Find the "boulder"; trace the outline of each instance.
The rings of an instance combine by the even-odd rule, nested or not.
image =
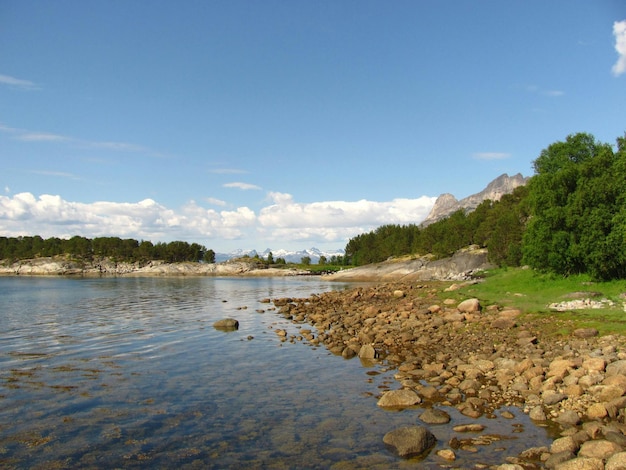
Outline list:
[[[555,470],[604,470],[604,464],[602,459],[592,458],[579,457],[560,463],[555,466]]]
[[[619,398],[625,393],[621,386],[615,385],[594,385],[596,386],[590,387],[589,391],[594,397],[600,401],[604,402],[608,402]]]
[[[438,451],[437,450],[437,455],[442,458],[449,461],[453,461],[456,460],[456,456],[455,452],[451,449],[442,449]]]
[[[609,377],[615,375],[621,374],[622,375],[626,375],[626,360],[620,360],[613,362],[606,366],[606,376]]]
[[[556,404],[566,399],[567,397],[565,394],[550,390],[547,390],[542,393],[542,399],[545,405],[551,406]]]
[[[576,411],[572,410],[565,410],[554,420],[563,426],[577,426],[580,422],[580,418]]]
[[[542,406],[535,406],[535,407],[531,409],[529,415],[530,419],[534,420],[535,421],[546,421],[547,417],[544,411]]]
[[[359,358],[364,359],[371,360],[375,359],[377,355],[375,349],[372,345],[368,344],[366,344],[362,346],[361,347],[358,354]]]
[[[580,328],[573,331],[572,335],[576,337],[583,338],[589,338],[594,337],[599,335],[599,333],[597,329],[593,328]]]
[[[600,420],[607,416],[608,414],[606,407],[603,403],[595,403],[590,406],[587,410],[587,418],[590,420]]]
[[[398,390],[394,390],[385,392],[378,401],[377,405],[381,407],[399,408],[412,406],[421,402],[421,400],[417,393],[409,389],[402,389]]]
[[[580,457],[585,457],[601,459],[605,458],[610,455],[620,452],[624,449],[621,446],[613,442],[606,440],[592,440],[584,443],[580,448],[578,455]]]
[[[554,440],[550,447],[550,452],[554,454],[562,452],[567,452],[576,453],[579,447],[571,436],[566,436]]]
[[[214,328],[223,331],[233,331],[237,330],[239,326],[239,322],[235,319],[229,318],[224,318],[226,319],[217,320],[213,325]]]
[[[582,365],[583,369],[590,371],[597,371],[601,372],[605,370],[606,364],[606,359],[599,357],[593,357],[584,361]]]
[[[418,417],[425,423],[430,424],[444,424],[449,423],[451,419],[450,415],[446,412],[442,410],[434,408],[429,408]]]
[[[573,459],[576,457],[573,453],[566,451],[555,453],[551,454],[544,463],[545,468],[551,469],[555,469],[557,465]]]
[[[503,317],[501,317],[496,319],[491,323],[492,328],[499,329],[511,329],[515,327],[517,323],[516,322],[515,318]]]
[[[436,444],[436,438],[429,430],[421,426],[410,426],[388,432],[383,438],[383,442],[387,445],[393,448],[398,455],[405,458],[422,454],[428,450]]]
[[[621,470],[626,468],[626,452],[619,452],[612,455],[607,461],[605,466],[605,470]]]
[[[604,385],[615,385],[621,387],[624,392],[626,392],[626,376],[619,374],[615,375],[613,375],[603,380],[602,383]]]
[[[614,443],[622,447],[622,448],[626,448],[626,436],[620,432],[614,431],[606,431],[604,434],[605,439]]]
[[[464,424],[460,425],[457,425],[453,427],[453,431],[461,433],[472,432],[482,432],[485,428],[485,426],[481,424]]]
[[[458,310],[465,313],[470,313],[479,312],[481,308],[479,300],[475,298],[471,299],[467,299],[461,302],[457,307]]]

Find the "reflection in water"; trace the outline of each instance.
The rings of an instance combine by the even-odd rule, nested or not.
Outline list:
[[[275,314],[261,298],[306,297],[315,292],[346,287],[313,278],[231,278],[175,278],[116,278],[94,279],[42,278],[0,278],[0,465],[19,468],[199,467],[204,468],[327,468],[344,463],[345,468],[436,467],[443,462],[432,453],[422,462],[401,462],[384,447],[381,436],[394,428],[419,423],[416,409],[391,414],[376,407],[376,398],[384,388],[398,388],[390,372],[379,366],[365,368],[356,360],[347,361],[300,342],[281,342],[274,330],[284,329],[294,336],[300,327]],[[500,463],[505,456],[546,442],[545,433],[535,427],[516,409],[519,420],[483,420],[491,433],[520,437],[487,446],[471,456],[460,453],[455,466],[471,463]],[[239,320],[239,330],[227,333],[212,328],[213,322],[226,316]],[[431,428],[443,448],[451,437],[449,426]],[[467,419],[450,409],[454,423]],[[512,433],[521,424],[523,433]]]

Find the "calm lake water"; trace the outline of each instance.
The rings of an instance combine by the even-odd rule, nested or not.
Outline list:
[[[300,341],[282,342],[274,330],[281,328],[296,336],[303,326],[290,323],[260,301],[265,298],[298,297],[349,286],[308,278],[42,278],[0,277],[0,467],[6,468],[216,468],[286,469],[305,468],[435,468],[444,462],[432,452],[425,460],[398,460],[381,442],[385,433],[401,426],[420,424],[417,409],[388,413],[376,406],[377,398],[385,388],[400,388],[384,365],[364,366],[359,359],[346,360]],[[477,463],[502,463],[506,456],[548,441],[544,430],[534,427],[520,411],[513,410],[518,420],[482,419],[488,432],[516,436],[471,453],[459,451],[454,467],[469,468]],[[213,328],[213,321],[229,316],[239,320],[239,330],[226,333]],[[449,427],[430,426],[443,449],[451,436]],[[448,408],[454,423],[471,422]]]

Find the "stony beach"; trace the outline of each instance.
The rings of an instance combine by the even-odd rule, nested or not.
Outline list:
[[[301,299],[263,299],[273,303],[280,314],[299,324],[301,337],[289,337],[283,329],[275,332],[286,341],[300,339],[322,346],[345,358],[359,357],[363,361],[377,361],[394,370],[397,387],[383,392],[377,399],[380,407],[417,412],[416,426],[397,430],[384,436],[384,441],[401,459],[429,451],[433,445],[432,426],[445,426],[449,419],[446,407],[454,407],[470,420],[498,415],[515,420],[511,407],[527,414],[537,425],[550,427],[555,438],[550,446],[529,448],[519,454],[505,456],[497,469],[626,469],[626,338],[618,335],[600,336],[595,329],[576,329],[569,323],[548,315],[531,315],[503,305],[482,305],[478,299],[462,299],[457,291],[460,285],[447,282],[390,282],[325,293]],[[442,468],[454,468],[457,455],[498,441],[484,431],[483,426],[469,424],[467,429],[454,429],[463,437],[450,439],[437,453]],[[478,463],[474,468],[488,468]]]

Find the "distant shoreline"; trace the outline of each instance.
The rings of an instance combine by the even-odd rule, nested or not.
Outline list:
[[[112,277],[191,276],[244,276],[249,277],[260,276],[276,277],[310,275],[309,271],[293,268],[260,268],[254,263],[249,263],[241,261],[230,261],[219,263],[184,262],[170,263],[155,260],[146,262],[118,262],[108,259],[86,261],[55,257],[41,257],[43,258],[28,259],[11,262],[5,260],[0,263],[0,276],[61,276],[84,277]]]
[[[476,247],[469,247],[459,251],[449,258],[434,261],[428,257],[391,259],[381,263],[349,268],[331,274],[312,272],[306,269],[285,267],[281,268],[261,266],[253,260],[231,260],[219,263],[185,262],[170,263],[159,260],[136,262],[117,262],[111,259],[79,260],[63,257],[44,257],[14,261],[0,260],[0,276],[52,276],[101,277],[200,276],[276,277],[321,275],[322,279],[330,281],[357,282],[384,282],[430,280],[442,280],[459,281],[471,279],[475,273],[491,267],[487,257],[487,250]]]

